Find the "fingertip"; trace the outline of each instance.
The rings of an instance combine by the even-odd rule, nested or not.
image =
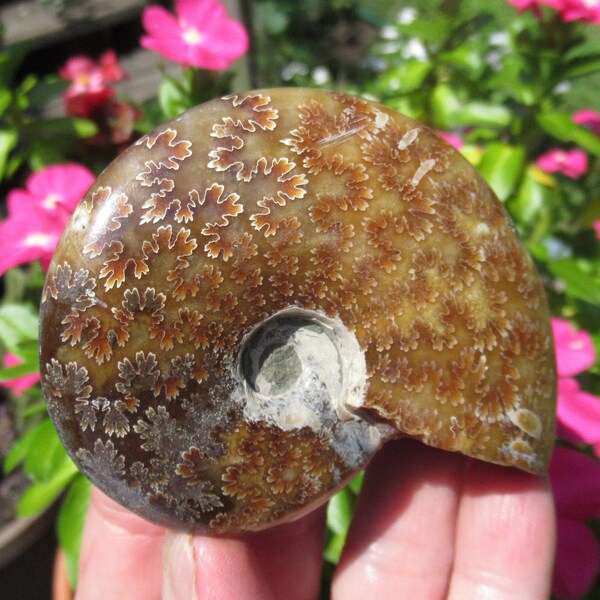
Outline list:
[[[550,484],[547,478],[523,472],[513,468],[473,461],[467,470],[458,518],[455,562],[449,598],[477,597],[484,593],[496,598],[511,598],[533,599],[549,597],[556,538],[556,523],[554,505]]]
[[[238,600],[242,598],[301,600],[317,597],[320,584],[322,561],[322,547],[325,523],[325,509],[323,507],[295,521],[272,528],[238,537],[193,536],[193,543],[196,569],[196,591],[198,600],[217,598],[221,600]]]
[[[91,517],[93,524],[95,519],[99,519],[106,526],[112,529],[117,528],[121,528],[131,534],[137,534],[146,536],[160,536],[164,535],[164,528],[154,524],[140,517],[112,499],[97,488],[97,487],[92,486],[90,502],[88,513],[88,521]]]
[[[404,439],[388,443],[374,459],[368,469],[343,554],[334,578],[333,597],[348,600],[365,598],[364,591],[367,587],[372,597],[443,597],[452,565],[454,529],[465,461],[465,456],[440,451],[411,440]]]

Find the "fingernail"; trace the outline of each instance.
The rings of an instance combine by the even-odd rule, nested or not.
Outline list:
[[[163,545],[163,571],[162,600],[198,600],[196,583],[197,575],[197,568],[191,534],[168,531],[165,537]]]

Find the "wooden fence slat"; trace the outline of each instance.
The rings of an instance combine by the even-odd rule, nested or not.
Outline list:
[[[19,42],[30,41],[34,47],[48,45],[57,41],[74,37],[126,20],[140,13],[145,4],[144,0],[87,0],[70,6],[59,14],[36,0],[19,0],[21,1],[0,5],[0,22],[4,27],[4,44],[8,46]]]

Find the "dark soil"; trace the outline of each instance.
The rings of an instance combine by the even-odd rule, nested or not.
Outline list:
[[[0,528],[15,518],[16,510],[16,501],[28,484],[28,479],[19,469],[4,477],[3,471],[0,471]],[[14,440],[14,435],[13,422],[6,402],[0,398],[0,464],[2,464]]]

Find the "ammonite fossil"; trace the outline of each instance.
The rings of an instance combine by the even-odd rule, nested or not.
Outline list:
[[[555,371],[548,312],[542,285],[503,208],[481,177],[455,150],[421,124],[360,98],[317,90],[276,89],[230,95],[195,108],[139,140],[102,173],[71,218],[49,269],[42,305],[41,372],[50,413],[75,463],[105,492],[144,517],[170,527],[223,534],[258,529],[304,514],[346,483],[388,438],[408,435],[433,446],[539,474],[546,469],[554,435]]]

